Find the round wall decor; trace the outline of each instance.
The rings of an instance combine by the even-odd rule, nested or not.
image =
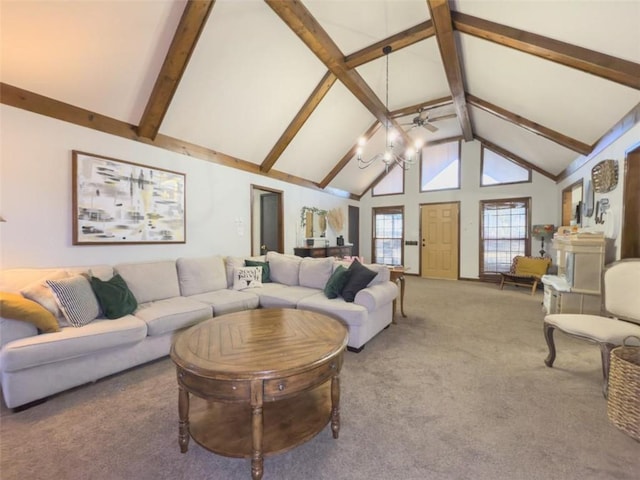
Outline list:
[[[603,160],[593,167],[591,177],[592,175],[593,188],[596,193],[606,193],[611,191],[617,186],[618,180],[618,161],[611,159]]]

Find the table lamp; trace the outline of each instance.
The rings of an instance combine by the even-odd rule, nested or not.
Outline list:
[[[532,236],[535,238],[539,238],[541,242],[541,248],[539,251],[541,257],[544,257],[546,252],[544,249],[544,244],[545,240],[549,241],[552,237],[556,227],[552,224],[539,224],[532,226]]]

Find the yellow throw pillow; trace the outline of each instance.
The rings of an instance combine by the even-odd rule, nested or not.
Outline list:
[[[517,262],[515,274],[518,275],[525,276],[529,275],[534,276],[541,276],[546,274],[548,268],[551,260],[547,258],[520,257]]]
[[[36,302],[27,299],[18,294],[4,292],[0,292],[0,315],[5,318],[25,321],[33,324],[43,333],[59,332],[60,329],[57,321],[53,314]]]

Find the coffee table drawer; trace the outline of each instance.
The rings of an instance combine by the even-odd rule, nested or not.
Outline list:
[[[297,393],[319,384],[323,383],[338,372],[342,364],[342,353],[339,356],[312,370],[299,374],[272,380],[265,380],[264,385],[264,397],[269,400],[279,398],[283,398],[289,395]]]
[[[209,379],[199,376],[194,375],[183,370],[178,372],[178,381],[186,390],[203,398],[207,398],[230,401],[245,400],[250,398],[250,381],[225,381]]]

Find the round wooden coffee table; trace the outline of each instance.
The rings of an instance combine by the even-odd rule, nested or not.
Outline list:
[[[338,437],[340,425],[339,406],[340,389],[339,374],[347,341],[347,328],[337,320],[315,312],[290,309],[258,309],[224,315],[205,321],[181,333],[173,343],[170,355],[176,365],[179,393],[179,445],[183,453],[187,451],[190,437],[206,449],[225,456],[251,458],[251,473],[254,480],[262,478],[264,456],[286,451],[312,438],[330,422],[334,439]]]

